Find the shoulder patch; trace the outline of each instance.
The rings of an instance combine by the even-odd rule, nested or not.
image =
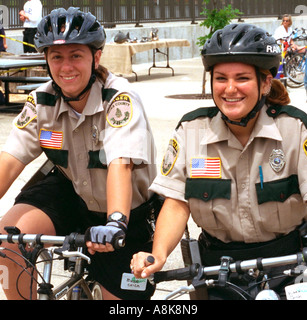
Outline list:
[[[132,117],[133,109],[131,99],[127,94],[119,94],[113,101],[107,112],[107,120],[109,124],[113,127],[118,128],[127,125],[130,121]]]
[[[21,129],[25,127],[33,120],[37,117],[36,105],[34,100],[33,96],[29,95],[21,112],[16,118],[14,123],[17,127],[17,128]]]
[[[202,107],[204,108],[199,108],[184,115],[177,125],[176,130],[179,128],[182,122],[191,121],[196,119],[200,117],[207,117],[212,118],[218,114],[219,110],[217,107]]]
[[[179,146],[178,142],[174,139],[170,139],[168,146],[162,161],[161,168],[161,174],[165,176],[169,174],[174,166],[175,163],[178,157],[179,151]]]
[[[303,148],[306,155],[307,157],[307,141],[306,139],[303,145]]]
[[[293,106],[289,105],[282,106],[280,105],[272,105],[274,106],[270,106],[267,110],[267,114],[271,117],[275,118],[284,113],[291,117],[299,119],[303,122],[306,128],[307,128],[307,115],[304,111],[297,108]]]

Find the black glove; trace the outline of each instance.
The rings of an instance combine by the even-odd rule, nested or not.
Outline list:
[[[85,233],[85,241],[90,241],[94,243],[104,244],[109,243],[115,248],[113,249],[118,249],[123,246],[125,245],[118,241],[122,239],[124,240],[126,236],[127,226],[125,223],[113,221],[112,222],[108,222],[105,226],[97,226],[88,228]]]

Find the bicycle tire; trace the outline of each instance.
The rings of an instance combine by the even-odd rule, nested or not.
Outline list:
[[[304,53],[297,53],[288,60],[285,64],[284,72],[286,76],[291,81],[296,84],[302,85],[304,83],[305,67],[306,61],[306,57]]]
[[[292,81],[293,80],[287,79],[286,82],[287,86],[291,88],[299,88],[303,86],[305,84],[303,83],[299,83],[299,84]]]

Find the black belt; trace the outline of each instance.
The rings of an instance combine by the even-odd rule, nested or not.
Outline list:
[[[301,237],[299,231],[295,230],[286,235],[270,241],[265,242],[253,243],[235,242],[225,243],[211,236],[203,230],[199,238],[199,244],[203,263],[208,266],[220,264],[220,258],[223,256],[231,256],[235,261],[240,260],[246,260],[250,259],[274,257],[296,253],[301,250]]]

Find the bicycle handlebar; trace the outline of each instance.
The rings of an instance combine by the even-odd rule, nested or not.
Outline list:
[[[307,247],[303,248],[302,252],[295,254],[270,258],[263,258],[247,260],[240,261],[232,263],[228,266],[231,272],[246,271],[250,269],[258,269],[266,267],[274,267],[292,264],[307,261]],[[166,281],[179,280],[192,280],[196,275],[200,273],[204,276],[213,275],[218,275],[221,269],[221,265],[205,267],[199,266],[198,264],[194,264],[189,267],[176,269],[165,271],[160,271],[153,274],[151,280],[155,283]]]
[[[44,244],[63,245],[66,240],[70,246],[81,247],[85,247],[85,242],[84,235],[75,233],[71,233],[70,235],[66,236],[56,236],[37,234],[14,234],[8,233],[10,234],[0,234],[0,245],[3,241],[6,242],[20,244],[32,243],[35,244]],[[125,245],[124,239],[120,238],[116,240],[115,246],[120,248]]]

